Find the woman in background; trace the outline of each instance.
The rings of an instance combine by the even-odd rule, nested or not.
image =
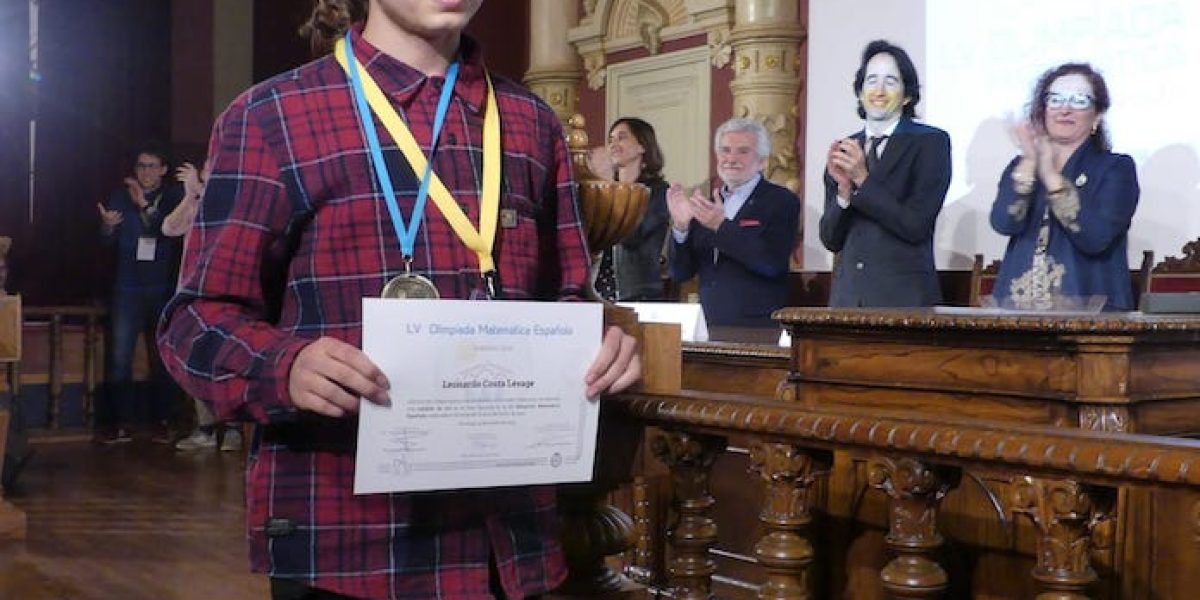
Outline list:
[[[645,214],[634,231],[603,255],[596,283],[597,292],[604,298],[611,301],[655,301],[664,299],[663,267],[665,262],[663,250],[669,222],[666,200],[666,192],[669,186],[662,175],[664,160],[653,127],[644,120],[632,116],[615,120],[609,130],[607,146],[593,149],[589,157],[589,167],[597,176],[607,180],[642,183],[650,188],[651,194]]]
[[[1028,120],[1013,127],[1021,152],[1004,171],[990,217],[992,228],[1010,238],[993,293],[1003,307],[1038,310],[1075,305],[1087,296],[1105,295],[1104,310],[1133,310],[1133,294],[1127,258],[1127,234],[1140,194],[1134,161],[1129,155],[1113,153],[1103,119],[1111,103],[1105,79],[1087,63],[1066,63],[1046,71],[1037,82],[1028,109]]]

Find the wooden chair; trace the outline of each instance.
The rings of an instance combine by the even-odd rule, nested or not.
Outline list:
[[[996,260],[985,267],[983,254],[975,254],[971,274],[969,306],[980,306],[983,297],[992,293],[1001,260]],[[1130,276],[1134,294],[1134,301],[1135,307],[1142,294],[1150,291],[1153,278],[1155,253],[1150,250],[1145,250],[1139,269],[1131,271]],[[1197,264],[1198,271],[1195,275],[1200,276],[1200,260]]]
[[[1143,292],[1195,292],[1200,291],[1200,238],[1183,245],[1180,257],[1168,256],[1160,263],[1149,269],[1145,278]],[[1150,259],[1153,263],[1153,254],[1150,252]]]
[[[1154,250],[1144,250],[1142,254],[1142,260],[1139,269],[1131,273],[1135,307],[1139,306],[1140,298],[1146,293],[1150,291],[1152,281],[1155,256]]]
[[[992,293],[1001,262],[998,258],[985,267],[983,254],[975,254],[971,271],[968,305],[974,307],[981,306],[982,298]]]

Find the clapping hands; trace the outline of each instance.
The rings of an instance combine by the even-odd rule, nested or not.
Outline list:
[[[113,228],[122,222],[123,218],[121,212],[118,210],[109,210],[101,203],[97,203],[97,207],[103,224],[106,228]]]
[[[668,211],[670,215],[672,228],[681,232],[687,232],[692,219],[711,230],[716,231],[725,219],[723,199],[718,188],[712,188],[710,197],[706,197],[701,188],[697,187],[689,194],[681,184],[675,183],[668,189],[667,196]]]
[[[1028,119],[1012,124],[1010,131],[1015,141],[1021,150],[1022,158],[1015,171],[1031,178],[1036,171],[1036,176],[1049,189],[1060,189],[1065,182],[1057,165],[1057,150],[1049,138],[1041,132]]]
[[[126,177],[124,181],[131,199],[136,207],[143,209],[147,207],[148,203],[145,197],[145,193],[138,181],[132,177]]]
[[[868,175],[865,153],[860,144],[852,138],[844,138],[833,141],[827,154],[827,172],[837,183],[839,190],[839,196],[848,198],[856,187],[862,186]]]
[[[587,164],[590,171],[597,177],[604,180],[609,181],[613,180],[615,167],[609,151],[606,147],[595,147],[589,150],[587,158]]]
[[[672,228],[677,231],[684,232],[688,231],[691,222],[694,217],[691,208],[687,193],[681,184],[675,183],[669,187],[666,195],[669,214]]]
[[[175,178],[183,184],[185,191],[185,198],[190,199],[200,196],[203,190],[203,184],[199,170],[191,162],[185,162],[176,169]]]

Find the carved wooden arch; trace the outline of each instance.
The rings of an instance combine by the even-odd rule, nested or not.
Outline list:
[[[577,27],[568,32],[568,38],[576,48],[582,59],[589,88],[598,90],[605,85],[606,54],[632,48],[644,48],[652,55],[659,53],[663,41],[679,39],[702,33],[707,33],[713,64],[718,67],[724,67],[729,60],[728,36],[733,24],[733,0],[721,2],[690,0],[584,0],[584,14]]]

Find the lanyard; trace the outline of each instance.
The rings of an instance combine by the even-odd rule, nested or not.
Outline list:
[[[498,219],[500,190],[500,118],[491,79],[487,79],[488,91],[484,125],[483,188],[480,197],[480,226],[477,232],[437,174],[432,172],[432,160],[427,160],[409,129],[378,85],[354,56],[349,32],[335,47],[335,57],[350,76],[359,115],[366,132],[377,177],[384,193],[406,260],[411,260],[416,231],[423,212],[425,192],[429,196],[463,243],[477,254],[480,273],[486,278],[495,279],[495,264],[492,253]],[[409,228],[405,229],[375,131],[365,105],[373,111],[398,146],[413,170],[425,172]],[[453,84],[449,71],[435,121],[433,151]],[[457,62],[450,71],[457,72]]]
[[[144,229],[148,230],[150,228],[151,224],[149,213],[157,211],[159,203],[162,200],[163,192],[161,185],[157,193],[154,198],[154,201],[147,204],[146,208],[138,210],[139,219],[141,220]],[[149,235],[152,233],[146,230],[143,235]]]

